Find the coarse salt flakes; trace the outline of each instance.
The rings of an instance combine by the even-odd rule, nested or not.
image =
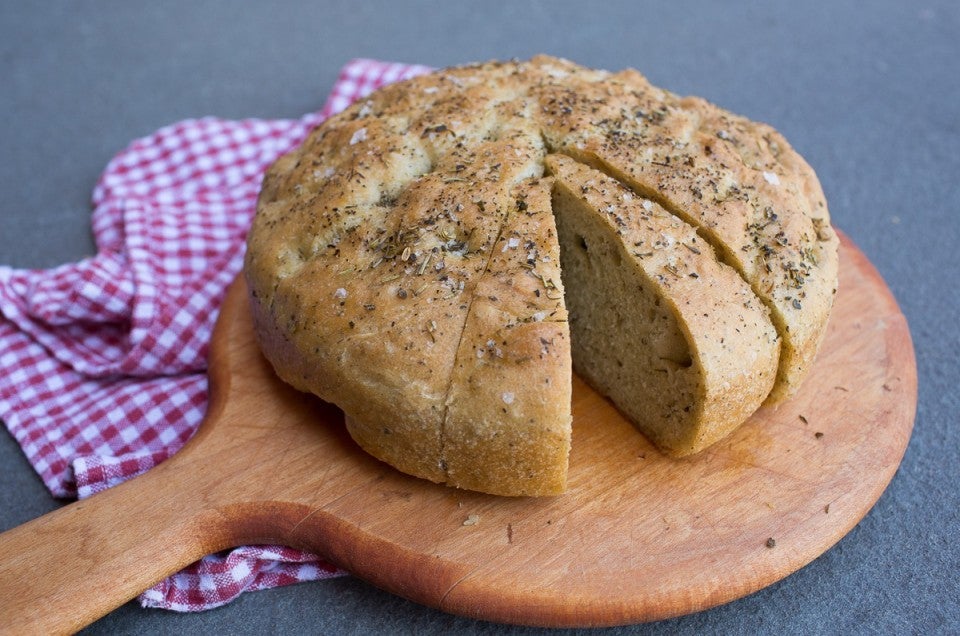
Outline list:
[[[504,392],[501,397],[504,403],[509,405],[513,403],[515,399],[515,394],[511,392]]]
[[[671,248],[677,243],[676,239],[672,235],[662,232],[661,232],[659,240],[654,243],[654,249],[666,249]]]
[[[354,145],[357,143],[364,141],[367,137],[367,132],[366,128],[361,128],[354,132],[349,142],[350,145]]]
[[[647,211],[651,211],[653,207],[653,202],[647,199],[644,199],[642,204],[644,209]]]
[[[775,173],[767,171],[764,171],[763,174],[764,179],[770,184],[776,186],[780,186],[780,181],[778,175]]]
[[[347,297],[348,293],[346,289],[344,288],[338,288],[334,293],[334,297],[339,299],[343,299]]]

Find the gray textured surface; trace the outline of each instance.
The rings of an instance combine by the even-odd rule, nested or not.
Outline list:
[[[621,628],[609,633],[960,633],[960,549],[957,545],[960,471],[958,302],[953,280],[960,271],[955,250],[960,237],[960,10],[956,2],[667,3],[609,2],[601,10],[586,2],[407,3],[327,3],[305,8],[294,2],[165,2],[150,6],[116,2],[28,3],[3,2],[0,11],[0,264],[44,268],[90,255],[89,194],[105,162],[132,139],[187,116],[292,118],[320,106],[342,63],[357,56],[440,65],[547,52],[603,68],[637,67],[658,84],[678,92],[696,94],[779,128],[819,171],[835,221],[869,256],[895,293],[911,325],[919,367],[920,399],[914,435],[897,476],[871,513],[839,544],[801,571],[747,598],[710,611],[661,623]],[[470,621],[423,608],[349,578],[249,594],[221,609],[194,615],[143,610],[130,603],[90,626],[89,633],[277,632],[534,634],[538,631]],[[0,529],[11,527],[56,507],[8,434],[0,432]]]

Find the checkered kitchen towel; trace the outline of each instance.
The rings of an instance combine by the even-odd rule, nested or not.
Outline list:
[[[315,125],[381,85],[429,71],[426,67],[357,59],[344,67],[323,109],[297,120],[226,120],[207,118],[177,122],[133,143],[110,162],[93,192],[93,228],[98,254],[80,262],[45,271],[26,271],[0,266],[0,416],[54,496],[84,498],[151,468],[179,449],[203,418],[207,397],[206,354],[213,323],[226,287],[241,269],[244,237],[252,216],[262,174],[274,159],[300,142]],[[247,590],[335,576],[341,572],[312,555],[284,547],[255,546],[212,555],[145,592],[140,598],[142,605],[190,612],[222,605]]]

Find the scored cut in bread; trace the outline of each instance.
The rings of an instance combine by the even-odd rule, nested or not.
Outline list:
[[[635,70],[612,74],[541,55],[527,62],[491,63],[453,68],[385,87],[320,125],[300,147],[276,161],[265,176],[244,262],[255,326],[262,350],[282,379],[343,408],[349,432],[363,449],[402,471],[441,483],[503,495],[550,495],[564,491],[570,440],[571,366],[608,397],[663,451],[677,456],[699,451],[741,424],[765,400],[781,400],[797,389],[822,338],[836,286],[837,242],[816,177],[806,163],[771,128],[736,117],[699,99],[681,98],[651,86]]]

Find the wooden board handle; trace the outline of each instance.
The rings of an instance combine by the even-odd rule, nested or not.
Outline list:
[[[131,599],[161,579],[209,553],[223,548],[222,543],[228,538],[216,509],[209,509],[201,497],[184,496],[183,484],[170,460],[141,476],[84,500],[73,503],[4,533],[0,542],[0,631],[16,633],[69,633],[74,632]]]
[[[295,542],[293,532],[315,509],[311,498],[302,496],[319,490],[316,484],[303,479],[325,463],[313,452],[324,438],[322,429],[301,425],[323,415],[323,407],[275,379],[253,340],[243,286],[232,286],[232,313],[216,327],[210,353],[210,395],[205,419],[189,442],[174,456],[144,474],[80,502],[76,502],[0,535],[0,633],[72,633],[126,602],[159,581],[208,554],[239,545],[279,543],[309,548],[323,542]],[[276,500],[277,493],[290,495],[292,501]]]

